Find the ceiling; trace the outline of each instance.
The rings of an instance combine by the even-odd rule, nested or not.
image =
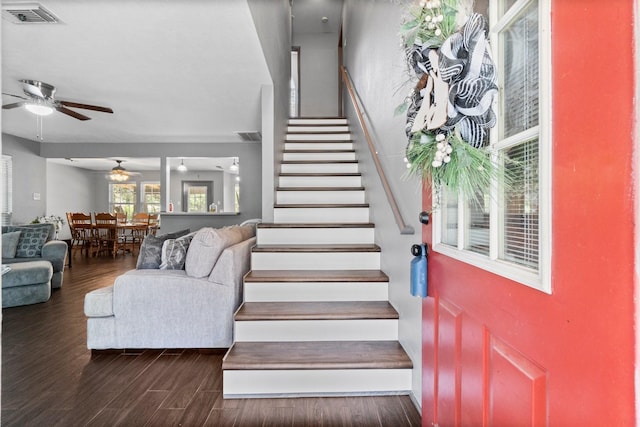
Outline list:
[[[87,2],[72,0],[42,0],[39,4],[61,20],[61,24],[16,24],[2,19],[2,92],[23,95],[19,79],[40,80],[56,87],[56,98],[75,102],[111,107],[114,114],[75,109],[92,120],[80,121],[58,112],[43,118],[43,142],[228,142],[241,141],[236,132],[260,131],[260,86],[271,82],[267,67],[246,1],[228,0],[208,1],[204,0],[169,1],[147,0],[94,0]],[[2,111],[2,132],[33,140],[37,139],[36,117],[22,108]],[[3,94],[3,105],[20,100]],[[3,9],[12,2],[2,1]]]
[[[160,168],[160,158],[120,157],[116,158],[67,158],[63,159],[53,158],[47,159],[48,162],[90,170],[107,172],[117,165],[116,160],[122,161],[122,167],[131,171],[158,171]],[[239,157],[187,157],[183,158],[169,158],[170,169],[175,170],[183,161],[185,166],[190,170],[205,171],[205,170],[216,171],[224,170],[230,173],[238,173],[230,170],[229,168],[235,161],[239,166]]]
[[[272,84],[247,2],[240,0],[192,0],[172,1],[150,0],[94,0],[87,2],[72,0],[41,0],[38,4],[58,18],[61,24],[19,24],[2,18],[2,92],[17,95],[23,95],[20,79],[40,80],[56,87],[55,99],[111,107],[113,114],[81,109],[74,110],[90,117],[89,121],[80,121],[58,112],[42,119],[42,143],[70,142],[83,143],[240,142],[237,132],[252,132],[261,130],[260,92],[262,84]],[[343,0],[291,0],[293,38],[298,33],[339,33]],[[2,132],[31,140],[38,140],[36,117],[22,108],[2,110]],[[94,170],[108,170],[115,165],[114,159],[48,159],[53,162]],[[119,158],[128,170],[158,170],[160,162],[158,158]],[[19,101],[16,97],[2,95],[3,105]],[[17,3],[30,4],[34,2],[2,0],[3,8]]]

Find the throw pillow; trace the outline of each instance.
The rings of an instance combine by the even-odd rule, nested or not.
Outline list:
[[[15,255],[16,258],[32,258],[41,256],[41,250],[49,234],[49,229],[36,227],[14,227],[13,231],[21,231],[18,242],[17,249]]]
[[[13,231],[15,232],[2,233],[2,258],[13,258],[15,257],[21,231]]]
[[[141,245],[138,258],[137,260],[136,269],[158,269],[162,261],[162,247],[164,242],[169,239],[175,239],[189,233],[189,229],[183,230],[173,233],[166,234],[161,236],[154,236],[150,234],[145,237]]]
[[[232,244],[242,239],[240,233],[229,229],[215,229],[206,227],[199,230],[194,237],[189,247],[185,264],[185,268],[187,276],[198,278],[207,277],[211,272],[216,262],[223,250]]]
[[[184,269],[187,251],[195,233],[193,233],[174,239],[167,239],[163,244],[162,249],[160,269],[175,270],[180,270]]]

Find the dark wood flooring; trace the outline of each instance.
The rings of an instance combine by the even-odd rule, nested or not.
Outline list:
[[[55,290],[49,302],[28,306],[2,309],[2,363],[1,426],[196,426],[364,426],[420,426],[421,419],[409,396],[300,398],[276,399],[222,399],[222,352],[201,352],[197,350],[145,350],[91,353],[86,347],[86,321],[83,312],[84,295],[91,290],[111,284],[116,276],[135,266],[135,256],[89,258],[75,254],[72,269],[66,269],[62,289]]]

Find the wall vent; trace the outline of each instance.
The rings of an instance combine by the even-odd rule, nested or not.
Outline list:
[[[247,132],[236,132],[236,134],[240,136],[243,141],[248,142],[261,142],[262,139],[261,132],[257,131],[251,131]]]
[[[39,4],[35,3],[10,3],[2,5],[2,15],[5,20],[17,24],[52,24],[61,23],[60,19]]]

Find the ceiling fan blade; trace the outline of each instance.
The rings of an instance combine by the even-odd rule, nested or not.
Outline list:
[[[26,100],[28,98],[21,96],[8,93],[4,93],[3,91],[2,95],[5,95],[14,97]]]
[[[90,120],[90,117],[81,114],[64,107],[60,106],[59,106],[55,108],[57,109],[56,110],[62,113],[83,121],[88,120]]]
[[[7,104],[2,106],[3,109],[11,109],[20,107],[26,104],[26,102],[16,102],[18,103]]]
[[[113,110],[111,108],[91,105],[66,101],[58,100],[60,104],[67,107],[78,108],[86,109],[96,111],[108,113],[113,113]]]

